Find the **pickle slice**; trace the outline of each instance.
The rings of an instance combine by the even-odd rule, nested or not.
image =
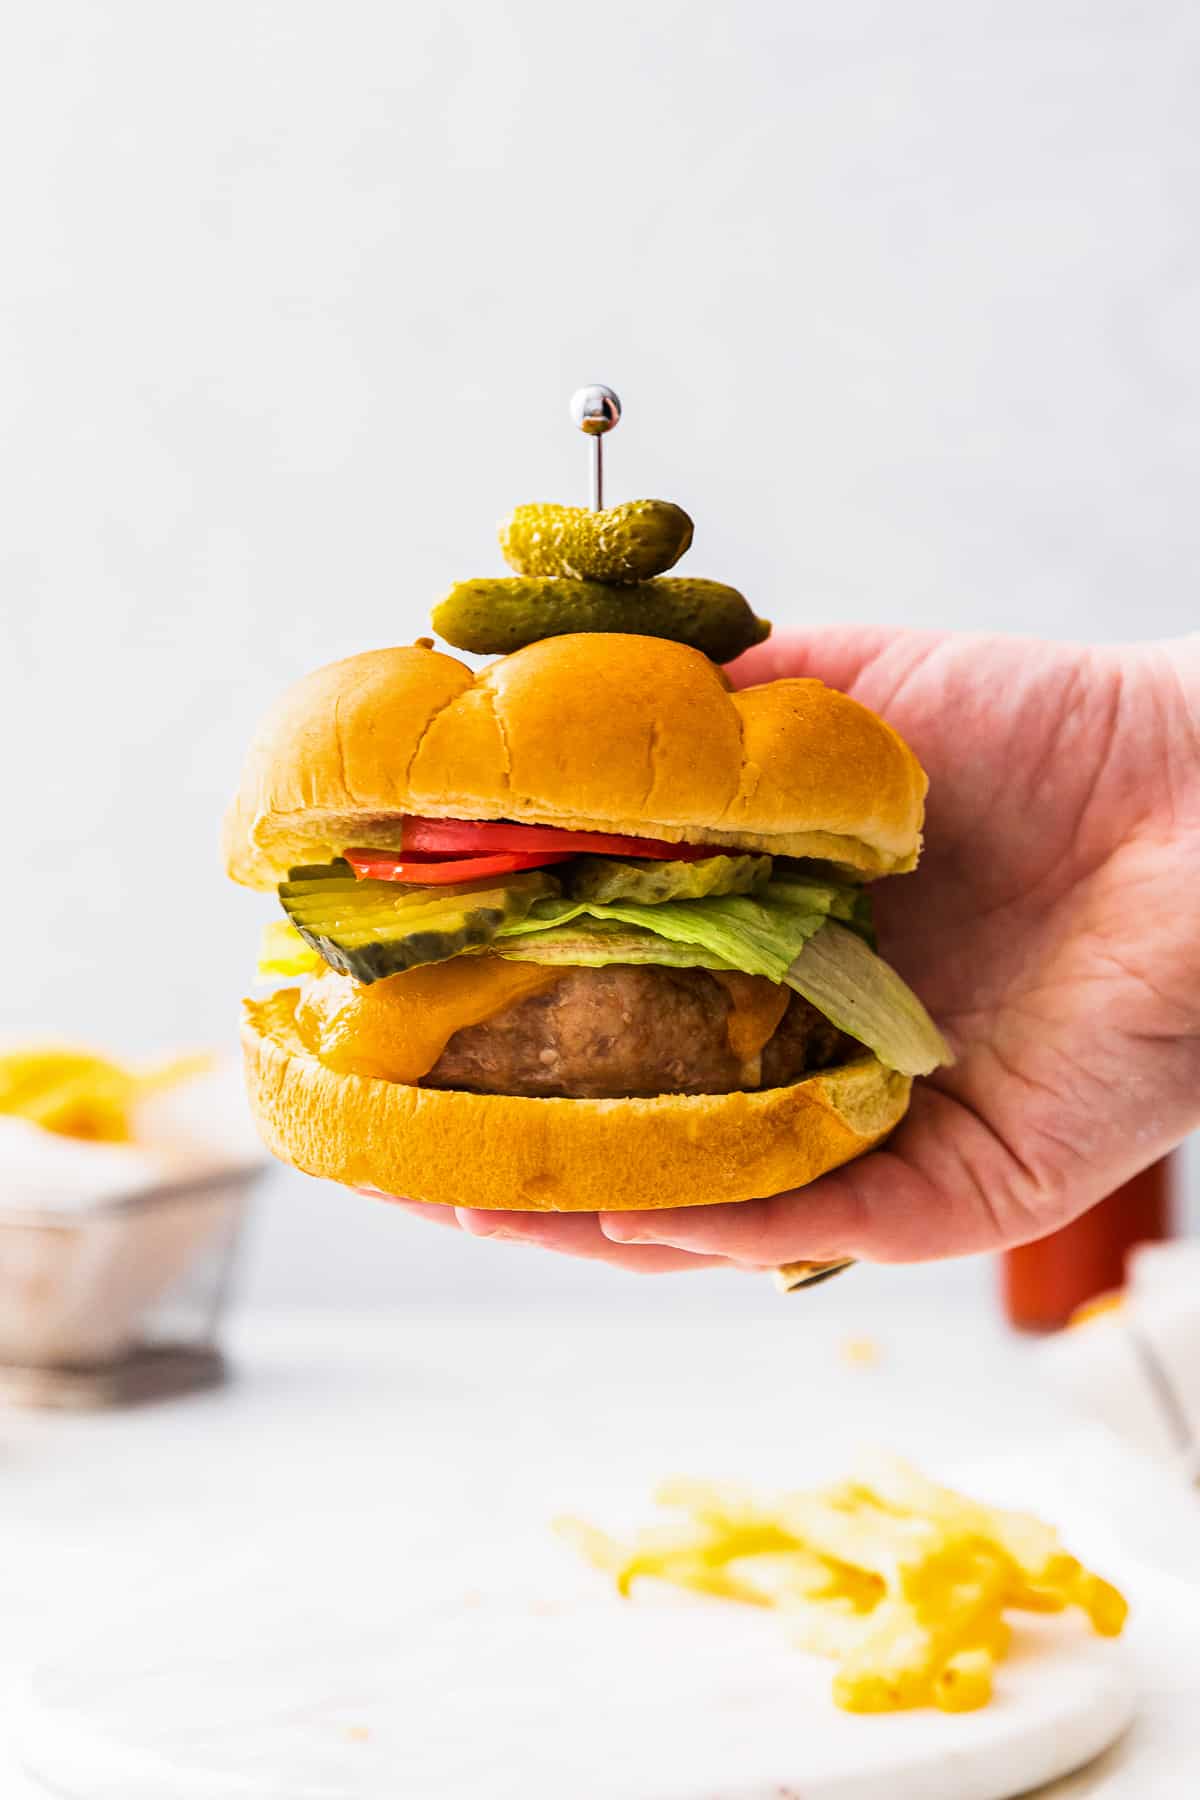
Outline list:
[[[568,868],[567,887],[570,897],[606,903],[621,901],[651,904],[672,900],[761,892],[772,875],[772,857],[764,854],[716,854],[711,857],[685,862],[652,862],[642,859],[584,857]]]
[[[433,888],[354,877],[344,861],[295,869],[278,890],[282,906],[303,939],[337,970],[367,984],[424,963],[437,962],[489,944],[502,926],[525,918],[536,901],[559,894],[559,882],[542,870],[528,871],[500,880],[494,877]]]
[[[769,636],[770,624],[756,617],[738,590],[713,581],[671,577],[619,587],[561,577],[514,577],[474,579],[458,583],[432,611],[433,628],[451,645],[470,652],[491,655],[507,654],[539,640],[570,633],[626,633],[669,639],[696,648],[716,663],[726,663]]]
[[[600,511],[549,504],[531,504],[518,507],[500,526],[499,543],[506,562],[517,574],[529,576],[563,576],[613,583],[633,583],[653,577],[674,566],[691,544],[694,524],[686,512],[672,503],[658,500],[638,500]]]

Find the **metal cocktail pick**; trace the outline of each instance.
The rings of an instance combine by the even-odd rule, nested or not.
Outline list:
[[[603,436],[618,424],[621,416],[621,404],[618,396],[611,388],[597,383],[577,389],[570,400],[570,414],[575,425],[592,439],[591,507],[598,511],[603,509]]]
[[[621,419],[621,401],[613,389],[601,384],[594,384],[577,389],[570,399],[570,415],[575,425],[592,439],[591,507],[598,511],[603,509],[603,438]],[[828,1262],[795,1262],[781,1266],[774,1271],[776,1283],[783,1292],[793,1292],[822,1282],[852,1266],[852,1259],[839,1259]]]

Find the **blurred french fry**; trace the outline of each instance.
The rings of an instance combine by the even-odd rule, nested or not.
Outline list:
[[[1052,1585],[1056,1560],[1064,1554],[1056,1530],[1029,1514],[990,1508],[933,1482],[899,1458],[880,1456],[872,1458],[857,1471],[854,1482],[880,1506],[904,1516],[919,1515],[957,1528],[962,1533],[972,1533],[1001,1547],[1032,1584]]]
[[[832,1684],[835,1702],[847,1710],[859,1712],[893,1711],[919,1705],[928,1700],[934,1666],[934,1653],[929,1634],[906,1601],[889,1597],[879,1604],[858,1644],[844,1657]]]
[[[133,1134],[133,1111],[139,1101],[205,1072],[213,1066],[213,1057],[201,1054],[172,1057],[141,1072],[92,1052],[65,1047],[41,1046],[0,1053],[0,1112],[18,1116],[58,1134],[92,1141],[127,1142]]]
[[[784,1495],[778,1515],[797,1540],[842,1563],[866,1569],[890,1585],[899,1581],[901,1569],[928,1556],[942,1546],[946,1534],[939,1525],[927,1520],[895,1515],[877,1508],[863,1507],[852,1510],[830,1501],[824,1493]]]
[[[135,1076],[139,1097],[145,1097],[177,1086],[211,1072],[217,1060],[210,1053],[196,1052],[171,1056]]]
[[[850,1612],[865,1613],[871,1610],[885,1589],[877,1577],[836,1564],[805,1548],[792,1548],[784,1551],[750,1553],[737,1556],[726,1566],[741,1580],[759,1589],[771,1605],[782,1611],[802,1608],[810,1601],[836,1602]]]
[[[1128,1616],[1128,1602],[1115,1586],[1088,1570],[1080,1569],[1071,1592],[1071,1600],[1084,1611],[1098,1635],[1114,1637],[1120,1635]]]
[[[933,1703],[942,1710],[952,1712],[975,1710],[987,1704],[991,1697],[993,1688],[994,1658],[987,1648],[978,1647],[961,1650],[950,1656],[933,1680]]]
[[[671,1578],[666,1572],[670,1566],[697,1569],[707,1566],[705,1553],[719,1542],[705,1527],[662,1526],[641,1531],[637,1535],[616,1575],[618,1591],[626,1596],[630,1592],[634,1581],[640,1578]]]
[[[107,1064],[93,1053],[50,1046],[0,1051],[0,1111],[17,1112],[26,1096],[34,1096],[45,1087],[100,1069],[112,1070],[113,1065]]]
[[[739,1484],[706,1481],[684,1477],[673,1477],[660,1483],[654,1494],[655,1501],[661,1507],[681,1510],[703,1523],[719,1530],[739,1530],[764,1524],[778,1526],[776,1513],[756,1499],[750,1490]]]
[[[1017,1610],[1045,1614],[1053,1614],[1065,1611],[1067,1604],[1067,1596],[1061,1589],[1037,1586],[1017,1580],[1010,1588],[1006,1604]]]
[[[859,1605],[872,1604],[882,1590],[882,1581],[860,1568],[823,1556],[804,1544],[781,1524],[777,1511],[755,1499],[749,1490],[736,1484],[707,1482],[675,1477],[660,1484],[654,1496],[659,1505],[688,1511],[694,1519],[725,1535],[709,1554],[727,1560],[753,1558],[762,1578],[770,1582],[773,1575],[780,1598],[772,1603],[785,1604],[784,1592],[797,1595],[821,1591],[848,1595]]]
[[[760,1607],[769,1607],[772,1603],[757,1586],[739,1579],[726,1565],[714,1564],[701,1557],[679,1555],[667,1559],[657,1566],[649,1566],[635,1570],[636,1575],[657,1579],[678,1587],[720,1598]]]
[[[129,1116],[133,1095],[131,1089],[87,1075],[77,1075],[44,1087],[25,1098],[20,1109],[21,1116],[49,1131],[62,1135],[99,1142],[127,1142],[130,1136]]]
[[[597,1527],[572,1516],[561,1516],[553,1521],[553,1530],[561,1539],[601,1572],[616,1574],[626,1560],[627,1552],[619,1542]]]
[[[619,1592],[628,1597],[635,1579],[653,1579],[747,1604],[767,1606],[772,1603],[758,1589],[726,1571],[720,1549],[709,1534],[668,1527],[640,1532],[634,1542],[627,1546],[580,1520],[563,1517],[555,1522],[556,1533],[581,1553],[594,1566],[612,1576]]]
[[[994,1616],[982,1618],[970,1635],[970,1642],[965,1648],[985,1650],[996,1664],[1007,1656],[1011,1646],[1012,1629],[1000,1613]]]
[[[872,1617],[873,1627],[846,1657],[835,1681],[835,1699],[850,1711],[894,1710],[937,1703],[937,1684],[940,1673],[969,1648],[979,1649],[978,1638],[988,1634],[990,1620],[999,1613],[1004,1575],[1002,1566],[994,1560],[980,1564],[974,1579],[961,1578],[936,1602],[919,1607],[906,1597],[890,1597],[882,1602]]]

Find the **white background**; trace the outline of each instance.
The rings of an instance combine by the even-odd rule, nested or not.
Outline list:
[[[849,617],[1102,639],[1183,632],[1198,619],[1200,319],[1200,13],[1185,0],[838,0],[693,0],[263,3],[52,0],[12,11],[0,75],[0,394],[0,698],[5,774],[3,1033],[73,1034],[135,1050],[229,1039],[266,903],[224,883],[216,825],[255,716],[284,683],[320,661],[423,630],[427,606],[456,578],[498,569],[493,522],[520,499],[585,497],[585,450],[566,422],[565,397],[581,380],[610,380],[627,404],[611,453],[612,498],[661,493],[697,517],[693,572],[736,581],[780,625]],[[258,1225],[250,1286],[260,1298],[365,1302],[452,1293],[633,1301],[646,1284],[417,1228],[373,1205],[279,1174]],[[660,1307],[733,1293],[706,1278],[655,1287]]]

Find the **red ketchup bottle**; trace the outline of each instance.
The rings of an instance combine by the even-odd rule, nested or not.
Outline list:
[[[1172,1160],[1165,1157],[1144,1170],[1071,1224],[1037,1241],[1005,1252],[1002,1258],[1002,1294],[1007,1318],[1015,1327],[1032,1331],[1050,1331],[1065,1325],[1078,1307],[1106,1292],[1120,1288],[1124,1284],[1126,1256],[1137,1243],[1166,1239],[1172,1232]]]

